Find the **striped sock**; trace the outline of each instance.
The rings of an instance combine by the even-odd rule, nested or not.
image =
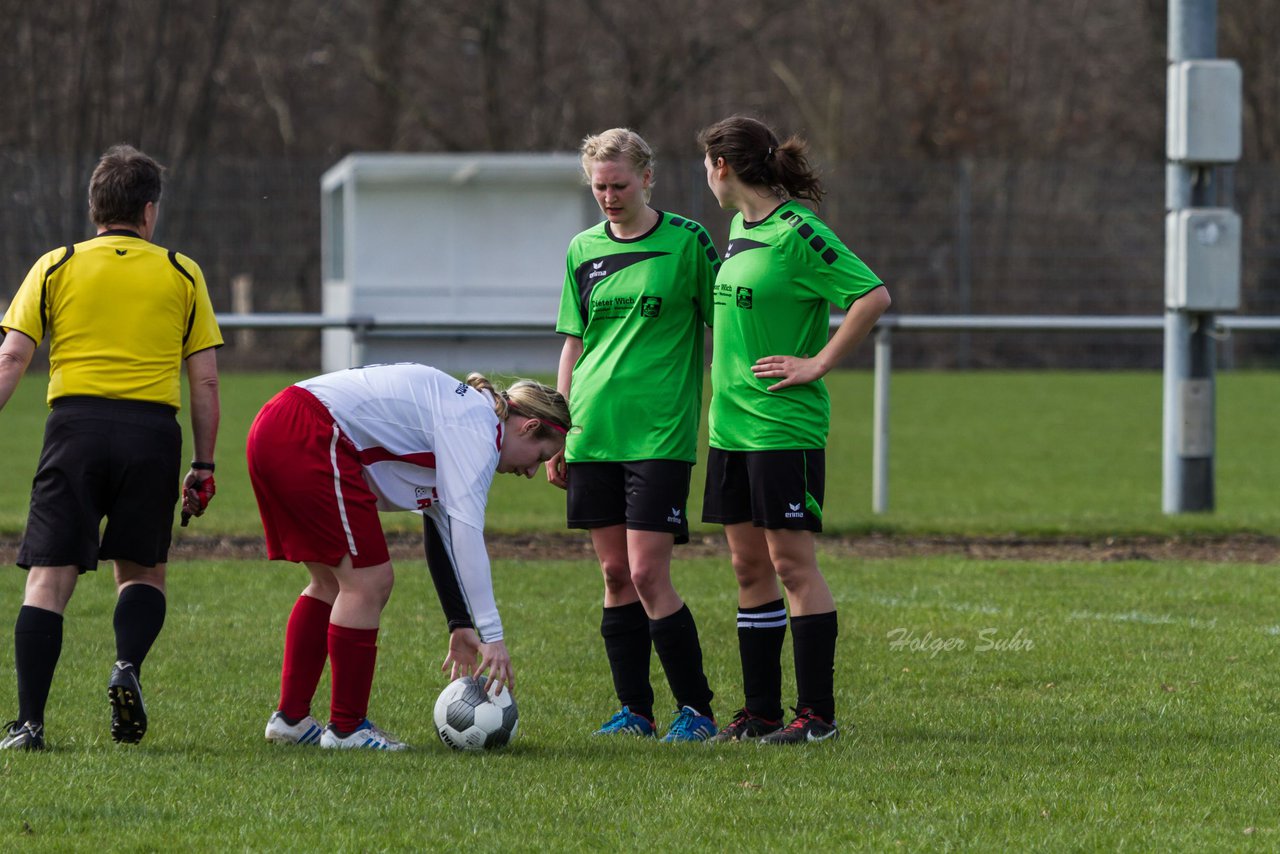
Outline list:
[[[780,720],[783,714],[781,703],[781,655],[787,627],[787,614],[784,601],[780,599],[759,606],[738,608],[737,626],[746,709],[752,714],[768,720]]]

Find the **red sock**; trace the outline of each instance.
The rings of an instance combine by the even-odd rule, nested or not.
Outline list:
[[[328,653],[327,638],[331,605],[313,597],[301,595],[294,605],[287,624],[284,654],[281,675],[281,693],[278,708],[289,719],[299,719],[310,714],[311,701],[322,674]]]
[[[330,624],[328,630],[328,648],[331,665],[332,686],[330,723],[338,732],[349,733],[355,730],[366,717],[376,661],[378,629],[359,629]]]

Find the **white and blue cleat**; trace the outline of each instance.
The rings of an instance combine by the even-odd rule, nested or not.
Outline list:
[[[379,728],[366,718],[359,724],[355,730],[345,735],[338,732],[331,723],[324,728],[320,740],[320,747],[328,749],[366,749],[396,751],[406,750],[409,746]]]
[[[700,714],[690,706],[684,706],[678,712],[662,742],[667,743],[702,742],[707,740],[716,735],[718,728],[714,718]]]
[[[274,711],[265,727],[265,737],[267,741],[279,744],[294,745],[315,745],[320,743],[323,727],[312,716],[308,715],[292,723],[281,711]]]
[[[652,737],[656,735],[654,722],[639,714],[632,712],[628,706],[623,706],[621,710],[616,713],[597,730],[592,734],[598,736],[628,734],[641,737]]]

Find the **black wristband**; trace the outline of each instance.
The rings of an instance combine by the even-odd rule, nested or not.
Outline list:
[[[211,462],[195,461],[193,460],[190,464],[191,470],[206,471],[212,472],[215,471],[215,463]]]

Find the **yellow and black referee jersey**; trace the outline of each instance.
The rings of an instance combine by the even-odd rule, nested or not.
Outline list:
[[[201,269],[193,260],[145,240],[130,230],[112,230],[91,239],[44,254],[30,270],[0,324],[8,332],[19,331],[39,344],[47,334],[50,340],[49,403],[62,396],[77,395],[156,402],[180,408],[182,360],[194,353],[223,344]]]

